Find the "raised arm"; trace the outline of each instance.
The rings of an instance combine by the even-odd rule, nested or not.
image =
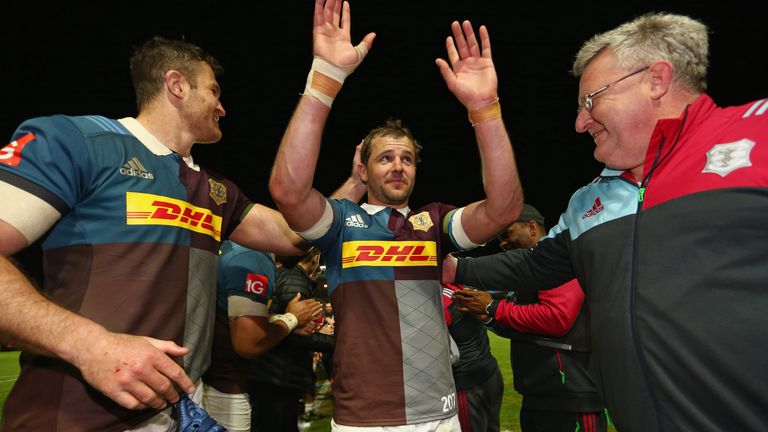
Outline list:
[[[470,240],[479,244],[487,242],[517,218],[523,203],[523,193],[510,140],[502,119],[497,89],[498,81],[492,58],[489,34],[485,26],[479,28],[479,42],[470,22],[454,21],[451,25],[453,36],[446,39],[448,61],[436,58],[436,63],[449,89],[467,109],[470,122],[474,128],[482,165],[482,176],[487,199],[468,205],[462,214],[462,225]]]
[[[292,229],[302,231],[312,227],[321,217],[325,209],[325,197],[312,187],[313,179],[320,148],[322,133],[334,99],[345,79],[362,61],[372,44],[375,37],[374,33],[367,34],[359,45],[353,47],[350,36],[350,12],[349,3],[338,0],[316,0],[313,23],[313,64],[309,73],[305,90],[290,120],[281,142],[270,179],[270,194]]]

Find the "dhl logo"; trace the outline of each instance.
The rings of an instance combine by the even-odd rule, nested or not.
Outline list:
[[[208,209],[192,205],[184,201],[159,195],[133,192],[126,192],[126,224],[131,225],[159,225],[174,226],[211,236],[219,242],[221,238],[221,232],[222,218],[214,214]]]
[[[432,241],[352,241],[342,243],[342,268],[347,268],[363,266],[437,266],[437,258],[436,243]]]

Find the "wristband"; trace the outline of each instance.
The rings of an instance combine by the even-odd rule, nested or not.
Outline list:
[[[493,316],[489,316],[489,317],[487,321],[483,321],[482,324],[487,327],[493,327],[494,323],[495,325],[495,320]]]
[[[289,312],[284,313],[286,314],[274,314],[270,316],[269,321],[270,323],[274,323],[276,321],[282,321],[288,328],[289,333],[298,326],[298,320],[295,315]]]
[[[473,127],[482,122],[499,118],[501,117],[501,111],[500,104],[498,96],[494,102],[483,108],[476,110],[468,112],[468,117],[470,122]]]
[[[491,319],[495,318],[495,313],[498,306],[498,300],[494,299],[492,301],[487,304],[485,308],[485,312],[490,318]]]

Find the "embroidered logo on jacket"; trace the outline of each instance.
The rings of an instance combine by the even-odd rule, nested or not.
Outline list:
[[[432,241],[349,241],[342,244],[342,268],[365,266],[437,266],[436,242]]]
[[[426,232],[434,225],[429,214],[430,213],[425,211],[418,214],[412,216],[408,219],[411,223],[414,230],[420,230]]]
[[[592,208],[589,210],[583,215],[582,214],[582,219],[586,219],[587,218],[595,215],[599,213],[604,210],[604,206],[603,206],[599,197],[597,197],[594,202]]]
[[[0,163],[2,163],[14,167],[18,166],[21,160],[21,152],[25,146],[36,138],[34,134],[28,132],[27,134],[13,141],[0,149]]]
[[[154,179],[154,175],[147,170],[139,160],[137,157],[134,157],[127,162],[118,170],[121,175],[131,176],[150,180]]]
[[[707,162],[701,173],[712,172],[724,177],[739,168],[751,166],[750,153],[755,144],[754,141],[745,138],[735,142],[714,145],[707,153]]]
[[[345,225],[351,227],[364,228],[368,228],[368,226],[364,221],[361,215],[357,214],[350,216],[345,219]]]
[[[157,195],[133,192],[126,192],[126,225],[157,225],[174,226],[210,236],[217,240],[221,240],[221,232],[222,220],[221,216],[213,214],[211,210],[193,205],[181,200]]]

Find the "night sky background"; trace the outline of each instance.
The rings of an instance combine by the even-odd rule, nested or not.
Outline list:
[[[489,29],[503,115],[515,150],[526,199],[545,215],[548,226],[556,222],[573,192],[599,174],[602,166],[594,160],[592,139],[574,132],[578,81],[569,73],[575,53],[587,38],[649,11],[684,13],[701,20],[710,27],[709,93],[721,106],[742,104],[768,96],[768,20],[755,3],[707,1],[537,2],[433,0],[392,1],[352,0],[352,42],[356,44],[369,31],[378,33],[372,49],[358,70],[348,78],[334,104],[325,133],[314,186],[329,194],[349,175],[354,147],[370,129],[392,116],[404,119],[424,148],[411,208],[434,201],[463,205],[483,197],[479,158],[472,128],[462,106],[446,87],[433,60],[446,57],[444,42],[453,20],[469,19],[476,27],[484,23]],[[202,4],[172,1],[130,4],[59,2],[45,7],[37,2],[5,2],[0,6],[3,98],[0,108],[0,134],[8,141],[16,126],[26,118],[59,113],[72,115],[99,114],[115,118],[137,115],[127,63],[132,47],[155,35],[184,39],[202,46],[220,60],[226,72],[218,79],[223,89],[222,102],[228,114],[220,121],[224,136],[218,144],[194,146],[195,162],[227,174],[255,201],[274,207],[266,185],[281,136],[305,83],[311,60],[312,0],[268,2]],[[17,256],[22,261],[37,261],[34,249]]]

